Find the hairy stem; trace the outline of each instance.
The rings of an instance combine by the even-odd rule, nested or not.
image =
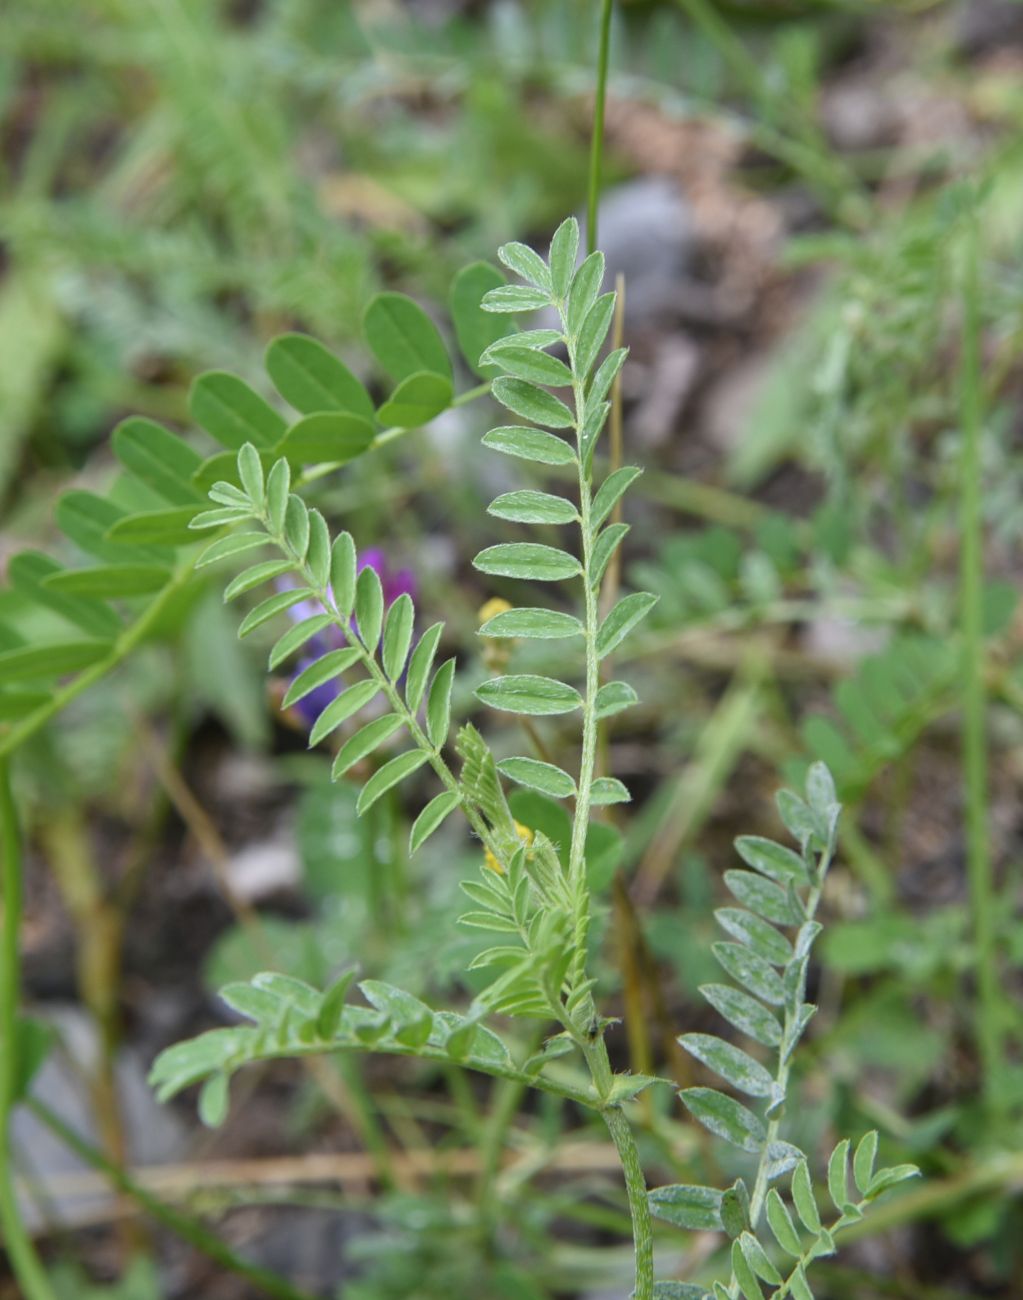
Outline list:
[[[3,915],[0,936],[0,1231],[0,1235],[11,1267],[26,1300],[55,1300],[53,1291],[21,1217],[14,1181],[11,1142],[11,1120],[19,1084],[18,1025],[17,1018],[20,987],[19,946],[23,888],[21,848],[7,759],[0,759],[0,836],[2,840],[2,863]]]
[[[652,1225],[647,1198],[647,1188],[631,1126],[620,1107],[612,1106],[604,1111],[604,1118],[615,1145],[624,1172],[633,1231],[636,1266],[634,1300],[653,1300],[654,1270]]]

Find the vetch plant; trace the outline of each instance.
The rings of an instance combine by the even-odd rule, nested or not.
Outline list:
[[[325,518],[292,489],[292,456],[267,457],[248,442],[237,451],[237,482],[219,481],[209,491],[214,507],[191,520],[192,529],[243,525],[211,542],[199,565],[274,549],[278,558],[260,558],[228,584],[229,600],[278,583],[241,621],[242,637],[288,613],[293,618],[270,653],[272,668],[300,655],[303,661],[284,698],[286,707],[316,701],[311,745],[347,728],[331,769],[340,780],[398,736],[408,745],[374,767],[358,795],[360,813],[421,769],[431,768],[440,788],[411,826],[411,853],[458,811],[486,852],[478,875],[461,886],[471,902],[461,924],[495,937],[471,965],[491,978],[465,1012],[435,1011],[410,993],[373,979],[358,984],[364,1003],[352,1001],[355,973],[347,970],[324,993],[290,977],[268,972],[221,990],[225,1003],[251,1023],[214,1030],[162,1053],[151,1076],[163,1099],[201,1082],[200,1112],[210,1125],[224,1119],[232,1073],[247,1062],[343,1051],[374,1051],[453,1063],[558,1095],[602,1116],[620,1158],[632,1220],[637,1300],[759,1300],[765,1283],[774,1300],[808,1300],[810,1266],[882,1191],[917,1172],[911,1165],[875,1170],[877,1134],[860,1139],[852,1159],[854,1191],[848,1177],[850,1141],[840,1142],[827,1165],[827,1192],[838,1217],[825,1215],[806,1154],[783,1138],[793,1053],[815,1011],[805,992],[822,890],[835,850],[839,806],[830,774],[821,763],[810,768],[804,795],[781,792],[778,809],[799,850],[750,836],[736,842],[744,867],[724,876],[737,905],[717,912],[728,938],[713,949],[730,982],[705,986],[706,999],[751,1045],[751,1051],[707,1034],[683,1034],[681,1046],[745,1100],[702,1085],[681,1092],[684,1108],[711,1133],[751,1156],[751,1174],[723,1190],[684,1184],[648,1190],[627,1109],[632,1097],[666,1080],[614,1071],[605,1042],[610,1021],[597,1004],[588,947],[593,911],[585,848],[594,808],[630,800],[621,780],[597,774],[598,726],[637,700],[627,682],[602,680],[601,664],[643,619],[656,599],[644,591],[624,595],[601,617],[603,576],[628,531],[615,509],[640,469],[621,466],[596,483],[595,455],[626,350],[604,351],[617,297],[602,291],[604,259],[595,251],[578,264],[579,226],[570,218],[556,231],[547,261],[522,243],[503,246],[498,255],[523,283],[487,288],[481,307],[496,317],[553,309],[559,326],[510,332],[475,324],[475,360],[514,420],[485,434],[486,447],[526,462],[568,470],[576,480],[570,496],[529,489],[506,492],[489,505],[489,514],[511,523],[578,530],[572,550],[533,540],[489,545],[473,561],[483,575],[573,586],[575,607],[497,608],[479,630],[486,640],[564,641],[568,680],[527,672],[501,672],[476,688],[480,703],[531,720],[562,715],[578,719],[578,759],[569,770],[533,753],[498,760],[472,723],[452,730],[453,658],[437,663],[444,625],[437,621],[416,637],[416,610],[409,590],[388,599],[378,571],[346,531],[332,536]],[[391,357],[404,394],[388,407],[451,401],[448,358],[423,355],[396,300],[374,314],[375,352]],[[689,1230],[721,1230],[732,1242],[717,1277],[706,1283],[654,1280],[653,1217]],[[507,781],[572,805],[568,844],[517,823],[508,802]],[[338,419],[319,421],[311,410],[283,449],[333,459]],[[550,1030],[541,1050],[522,1054],[486,1021],[493,1015],[536,1021]],[[572,1056],[585,1065],[588,1078],[564,1068]]]

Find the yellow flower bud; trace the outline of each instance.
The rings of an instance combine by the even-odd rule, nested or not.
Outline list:
[[[504,868],[493,853],[488,848],[485,852],[484,866],[497,874],[504,874]],[[532,830],[516,821],[514,825],[518,838],[528,846],[532,844],[534,839],[534,834]]]
[[[492,597],[479,609],[478,614],[481,624],[485,623],[497,615],[509,611],[514,607],[509,602],[499,597]]]

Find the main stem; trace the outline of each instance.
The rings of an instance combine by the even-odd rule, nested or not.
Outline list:
[[[979,1005],[976,1019],[978,1046],[983,1068],[984,1097],[988,1107],[997,1108],[1002,1089],[1003,1050],[995,930],[995,895],[987,820],[988,812],[986,718],[987,709],[983,631],[983,538],[981,446],[984,414],[980,370],[980,296],[977,218],[969,218],[963,303],[964,311],[962,361],[960,384],[962,439],[960,522],[961,532],[961,611],[963,698],[963,756],[966,809],[967,862],[972,908]]]
[[[11,1142],[11,1122],[19,1080],[18,1032],[17,1015],[20,989],[19,966],[19,942],[23,889],[21,849],[7,759],[0,759],[0,838],[2,845],[3,920],[0,935],[0,1235],[15,1277],[21,1285],[25,1300],[55,1300],[54,1293],[22,1220],[14,1184]]]

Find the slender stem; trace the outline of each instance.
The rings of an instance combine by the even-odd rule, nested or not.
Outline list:
[[[989,1107],[997,1107],[1002,1088],[1003,1049],[995,932],[995,896],[987,817],[988,813],[986,716],[987,708],[983,630],[983,587],[982,436],[984,417],[980,362],[981,329],[978,236],[976,217],[969,218],[963,298],[964,319],[960,386],[962,437],[960,524],[962,537],[960,607],[963,662],[963,752],[968,876],[970,885],[979,1002],[976,1020],[978,1046],[984,1073],[984,1097]]]
[[[587,212],[587,252],[591,253],[596,249],[598,234],[598,211],[602,172],[607,82],[609,69],[613,0],[602,0],[598,61],[589,168]]]
[[[604,1111],[604,1118],[615,1145],[624,1172],[633,1230],[636,1264],[636,1279],[633,1300],[652,1300],[654,1284],[654,1269],[652,1224],[647,1197],[647,1188],[631,1126],[620,1107],[612,1106]]]
[[[28,1104],[35,1115],[56,1137],[85,1163],[104,1174],[115,1189],[131,1198],[156,1221],[231,1272],[245,1278],[258,1289],[278,1300],[312,1300],[309,1293],[293,1286],[284,1279],[240,1257],[217,1235],[196,1219],[161,1201],[63,1121],[59,1115],[39,1099],[31,1099]]]
[[[53,1291],[21,1217],[14,1181],[11,1141],[11,1122],[19,1085],[18,1024],[17,1017],[20,990],[19,945],[23,890],[21,847],[7,759],[0,759],[0,836],[3,859],[2,863],[3,915],[0,936],[0,1234],[12,1269],[26,1300],[55,1300]]]

